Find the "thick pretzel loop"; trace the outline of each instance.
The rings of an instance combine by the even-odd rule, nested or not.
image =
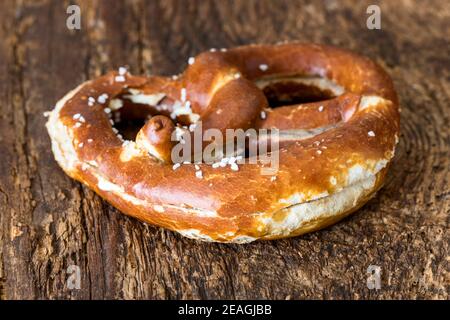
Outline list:
[[[381,186],[394,153],[399,133],[399,114],[397,97],[390,77],[373,61],[350,52],[332,47],[308,44],[283,44],[279,45],[254,45],[205,52],[190,60],[183,75],[171,77],[148,77],[132,76],[123,68],[82,84],[59,101],[49,116],[47,126],[56,160],[69,176],[87,185],[124,213],[150,223],[177,231],[185,236],[208,241],[245,243],[258,239],[273,239],[298,235],[325,227],[355,211],[370,199]],[[267,163],[236,163],[236,158],[227,158],[217,163],[172,163],[171,152],[178,141],[171,139],[178,131],[190,134],[200,122],[203,130],[217,129],[224,133],[226,129],[280,129],[279,150],[275,150],[279,160],[277,171],[270,175],[260,174]],[[116,128],[124,121],[140,121],[148,119],[138,132],[135,139],[126,140]]]

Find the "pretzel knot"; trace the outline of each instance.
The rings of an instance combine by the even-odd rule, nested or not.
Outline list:
[[[68,175],[84,183],[126,214],[156,225],[177,231],[188,237],[209,241],[245,243],[258,239],[272,239],[300,235],[332,224],[359,208],[381,187],[394,154],[399,132],[399,114],[397,97],[390,77],[373,61],[350,52],[332,47],[307,44],[284,44],[280,45],[253,45],[205,52],[190,60],[183,75],[171,77],[147,77],[133,76],[124,68],[84,83],[61,99],[50,114],[47,126],[56,160]],[[212,162],[196,159],[194,149],[183,155],[188,161],[174,161],[174,149],[181,146],[185,138],[195,140],[195,130],[201,126],[200,135],[210,130],[223,134],[228,130],[256,130],[258,137],[271,140],[259,132],[278,132],[276,149],[269,149],[268,155],[276,154],[277,170],[268,175],[260,172],[269,165],[260,158],[249,164],[248,150],[254,142],[246,141],[243,149],[235,150],[232,156],[218,152]],[[128,133],[123,123],[145,123],[142,127]],[[201,140],[199,151],[206,150],[206,142]]]

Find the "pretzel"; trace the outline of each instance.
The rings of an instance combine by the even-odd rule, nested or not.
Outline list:
[[[88,186],[121,211],[146,222],[176,231],[187,237],[208,241],[244,243],[259,239],[272,239],[296,236],[328,226],[357,210],[381,188],[398,141],[399,127],[398,100],[391,80],[382,68],[369,59],[341,49],[321,45],[290,43],[275,45],[252,45],[205,52],[190,60],[184,74],[172,77],[135,77],[123,68],[82,84],[59,101],[49,115],[47,126],[56,160],[68,175]],[[210,129],[257,129],[280,130],[278,150],[269,150],[279,156],[279,170],[271,175],[263,175],[260,170],[268,164],[259,160],[255,163],[238,163],[239,156],[224,158],[218,163],[173,163],[170,152],[178,142],[170,138],[179,131],[192,135],[191,129],[201,122],[203,131]],[[116,129],[118,117],[134,120],[150,118],[139,131],[134,141],[124,139]],[[271,108],[270,103],[275,97],[283,106]],[[303,99],[301,103],[290,101],[293,97]],[[242,162],[246,162],[245,154],[241,154]]]

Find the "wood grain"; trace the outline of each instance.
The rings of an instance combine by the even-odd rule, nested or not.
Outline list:
[[[162,299],[191,298],[270,299],[333,298],[339,299],[424,298],[448,299],[450,291],[449,254],[449,188],[450,8],[447,1],[302,1],[275,0],[225,1],[140,1],[70,1],[80,4],[82,16],[82,30],[69,31],[66,27],[68,1],[7,1],[2,2],[0,14],[0,272],[0,298],[7,299]],[[402,136],[385,188],[358,213],[331,228],[295,239],[237,245],[199,243],[126,217],[103,201],[91,191],[66,176],[54,161],[42,114],[69,90],[81,82],[122,65],[128,65],[133,73],[177,73],[185,68],[187,58],[211,47],[224,47],[252,43],[274,43],[285,40],[311,41],[345,47],[369,56],[383,65],[393,77],[402,104]],[[366,29],[366,7],[373,2],[381,6],[382,30]],[[368,265],[379,265],[382,270],[382,289],[369,291],[366,284]],[[76,264],[81,270],[81,290],[70,290],[66,284],[66,268]]]

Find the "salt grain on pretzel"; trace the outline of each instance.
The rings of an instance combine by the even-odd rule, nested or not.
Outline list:
[[[295,236],[322,228],[336,222],[362,206],[382,186],[398,140],[399,126],[398,100],[390,78],[382,68],[367,58],[333,47],[305,44],[282,44],[278,45],[255,45],[205,52],[192,59],[185,72],[178,78],[132,76],[121,70],[84,83],[61,99],[49,116],[47,126],[56,160],[68,175],[86,184],[123,212],[144,221],[177,231],[188,237],[211,241],[244,243],[259,239],[271,239]],[[197,168],[195,163],[173,164],[170,154],[175,142],[169,139],[178,122],[189,127],[201,120],[203,130],[215,128],[223,132],[227,129],[280,129],[279,169],[276,177],[261,175],[263,164],[237,163],[237,157],[230,162],[230,158]],[[87,107],[86,98],[91,107],[103,93],[111,99],[108,107],[124,119],[136,112],[148,111],[152,116],[140,130],[135,141],[123,141],[117,137],[103,108]],[[261,112],[269,109],[268,97],[286,90],[295,94],[306,88],[310,93],[327,92],[328,98],[320,102],[308,102],[274,108],[261,117]],[[134,96],[129,89],[138,90],[146,103],[138,106],[124,95]],[[189,93],[190,108],[182,113],[175,112],[186,102]],[[78,114],[84,118],[84,124],[73,118]],[[264,61],[270,68],[263,67],[254,61]],[[168,116],[174,111],[173,120]],[[93,136],[96,143],[90,143]]]

